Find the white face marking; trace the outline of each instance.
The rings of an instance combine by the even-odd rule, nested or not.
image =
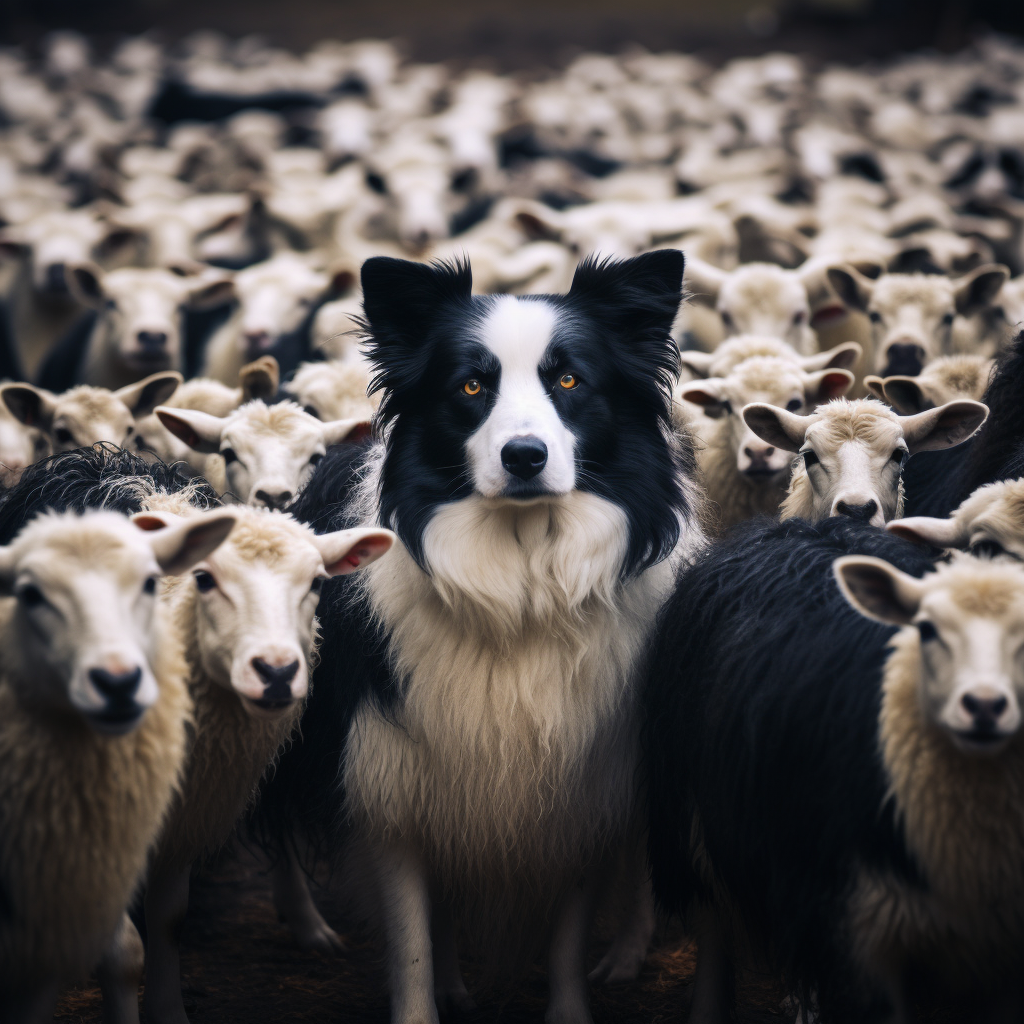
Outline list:
[[[497,358],[501,367],[496,400],[488,416],[467,443],[467,452],[476,490],[486,497],[500,497],[515,479],[502,465],[502,450],[508,442],[518,438],[535,438],[547,447],[547,459],[543,470],[531,481],[546,493],[567,494],[575,487],[575,438],[560,418],[539,374],[539,367],[556,327],[557,311],[542,300],[522,300],[510,296],[498,299],[481,327],[479,339]]]

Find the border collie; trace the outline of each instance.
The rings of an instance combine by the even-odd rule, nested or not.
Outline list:
[[[354,710],[342,771],[349,816],[379,886],[391,985],[392,1020],[398,1024],[435,1022],[438,1009],[470,1006],[454,946],[456,914],[492,953],[508,958],[547,934],[551,940],[549,1022],[589,1022],[585,954],[595,896],[637,830],[637,678],[659,608],[670,590],[676,566],[703,543],[691,451],[669,430],[670,388],[678,369],[670,329],[681,299],[683,253],[665,249],[620,262],[583,261],[567,295],[473,296],[470,267],[372,258],[362,268],[365,327],[382,401],[373,446],[355,499],[361,520],[390,526],[401,539],[390,556],[367,569],[357,593],[382,647],[382,669]]]

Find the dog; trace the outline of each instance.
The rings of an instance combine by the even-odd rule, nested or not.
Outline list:
[[[349,825],[373,873],[386,944],[394,1024],[433,1024],[441,1012],[471,1007],[455,949],[455,920],[494,958],[510,963],[548,936],[551,992],[547,1020],[553,1024],[590,1022],[585,959],[595,901],[637,831],[638,718],[635,691],[659,608],[669,592],[678,566],[704,544],[692,448],[670,427],[670,396],[679,356],[669,333],[681,299],[683,253],[666,249],[622,261],[584,260],[567,295],[473,296],[470,266],[373,257],[362,268],[366,351],[375,369],[372,387],[383,393],[374,434],[346,513],[350,521],[387,524],[401,539],[391,554],[321,605],[324,663],[343,675],[349,720],[341,774]],[[296,514],[323,519],[331,465],[327,459]]]

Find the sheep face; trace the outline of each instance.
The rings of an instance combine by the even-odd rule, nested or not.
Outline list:
[[[50,444],[47,435],[41,430],[23,425],[8,409],[6,404],[0,403],[0,488],[13,487],[20,479],[23,472],[28,466],[50,454]]]
[[[1024,689],[1024,665],[1018,655],[1024,642],[1024,571],[1016,564],[985,562],[963,557],[921,579],[906,575],[880,559],[852,555],[836,561],[836,573],[845,596],[856,610],[868,617],[905,628],[897,640],[898,650],[906,644],[917,669],[921,712],[931,725],[945,731],[956,746],[965,753],[992,755],[1005,748],[1019,730]]]
[[[919,516],[888,523],[887,530],[907,539],[939,548],[967,550],[976,557],[999,558],[1006,557],[1024,562],[1024,480],[1006,480],[981,487],[966,499],[948,520]]]
[[[394,541],[393,533],[378,529],[356,529],[318,535],[286,515],[253,509],[238,509],[238,522],[231,538],[195,567],[193,574],[197,652],[204,673],[217,684],[235,691],[247,712],[257,717],[278,717],[307,695],[309,660],[316,636],[315,614],[322,586],[327,578],[356,571],[384,554]],[[134,518],[137,524],[150,528],[185,522],[170,514],[142,512]]]
[[[365,367],[357,364],[330,361],[321,363],[309,363],[301,365],[284,389],[311,415],[325,421],[341,419],[370,419],[377,403],[367,396],[369,373]]]
[[[875,396],[884,400],[901,414],[911,414],[926,410],[959,398],[981,399],[986,391],[995,361],[979,355],[942,356],[933,361],[917,376],[897,376],[882,378],[872,375],[866,377],[864,383]]]
[[[219,545],[234,524],[231,512],[206,513],[158,536],[149,536],[115,513],[95,512],[83,516],[47,514],[31,521],[8,547],[0,548],[0,597],[14,601],[15,632],[21,647],[4,652],[13,664],[12,676],[22,701],[49,710],[78,713],[97,731],[119,735],[132,730],[158,698],[158,685],[149,665],[155,653],[153,624],[157,576],[182,572]]]
[[[715,305],[727,335],[752,334],[781,338],[803,353],[808,354],[808,341],[810,309],[805,287],[796,275],[777,266],[769,264],[749,264],[735,270],[723,283]]]
[[[103,442],[125,447],[133,440],[135,418],[148,416],[157,405],[169,398],[181,382],[181,375],[172,371],[156,374],[116,391],[82,385],[57,396],[23,383],[0,387],[0,396],[14,417],[27,427],[42,430],[49,438],[54,452],[65,452]]]
[[[911,274],[888,274],[873,282],[851,267],[833,267],[828,270],[829,281],[846,304],[866,312],[871,321],[876,373],[883,377],[899,375],[916,376],[932,359],[949,352],[954,321],[958,315],[969,316],[980,312],[990,305],[1008,276],[1005,268],[988,265],[977,268],[960,279],[953,280],[937,275]]]
[[[706,416],[716,420],[725,420],[737,461],[736,470],[754,483],[777,484],[789,471],[793,456],[789,450],[773,446],[758,436],[741,415],[743,408],[751,403],[761,403],[799,414],[808,413],[821,403],[843,395],[853,385],[853,374],[845,370],[824,370],[809,374],[802,371],[798,363],[780,358],[751,358],[738,365],[728,377],[707,379],[684,387],[681,393],[682,399],[702,407]]]
[[[116,361],[133,374],[180,369],[182,362],[182,315],[186,307],[199,308],[226,302],[232,294],[231,280],[219,274],[196,277],[183,277],[162,269],[125,268],[104,274],[95,267],[77,266],[69,271],[68,286],[80,301],[97,309],[99,316],[95,330],[100,346],[116,357]]]
[[[269,407],[261,401],[252,401],[224,419],[197,411],[160,407],[156,412],[164,426],[196,451],[219,454],[225,462],[226,492],[244,504],[275,509],[284,508],[301,492],[329,445],[341,442],[361,424],[356,420],[321,422],[290,401]]]
[[[847,401],[839,398],[806,417],[766,405],[749,405],[743,411],[743,418],[756,434],[773,445],[800,455],[782,511],[783,519],[797,516],[816,520],[841,514],[880,526],[900,514],[902,503],[901,471],[908,456],[919,451],[951,447],[969,438],[983,423],[989,410],[979,402],[959,401],[913,416],[901,417],[874,400]]]

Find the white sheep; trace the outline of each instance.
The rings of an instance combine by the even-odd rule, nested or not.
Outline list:
[[[781,518],[801,517],[814,521],[839,514],[881,526],[902,514],[902,469],[907,458],[917,452],[952,447],[968,439],[987,419],[987,406],[970,400],[957,401],[911,416],[900,416],[874,399],[848,400],[838,398],[808,415],[800,415],[768,405],[752,404],[743,409],[743,419],[759,437],[775,447],[802,456],[795,461],[789,491],[781,507]]]
[[[150,860],[146,895],[147,955],[145,1005],[147,1020],[157,1023],[184,1020],[177,936],[187,909],[191,863],[221,848],[253,797],[260,780],[296,727],[304,704],[317,638],[316,608],[321,587],[327,578],[353,572],[386,553],[395,538],[388,530],[356,529],[318,535],[286,514],[239,507],[235,529],[222,545],[194,567],[192,575],[174,580],[161,597],[173,626],[184,641],[188,688],[194,705],[194,724],[185,762],[181,792],[174,800],[161,837]],[[133,518],[142,528],[161,530],[193,519],[179,496],[157,495],[146,500],[147,509]]]
[[[51,454],[51,446],[47,434],[38,428],[27,426],[12,414],[5,403],[0,400],[0,490],[14,486],[20,479],[22,474],[27,467]]]
[[[725,340],[711,352],[687,350],[680,354],[681,365],[696,378],[726,376],[748,358],[765,357],[783,359],[793,363],[808,372],[832,368],[839,369],[851,369],[859,362],[862,352],[861,346],[855,342],[847,342],[830,349],[810,355],[802,355],[790,344],[777,337],[741,334]]]
[[[979,401],[983,398],[995,366],[994,360],[981,355],[940,356],[933,360],[916,376],[892,376],[884,378],[868,374],[863,383],[874,396],[888,403],[899,413],[911,414],[941,405],[958,398],[968,398]]]
[[[716,506],[721,529],[758,514],[774,515],[785,498],[793,455],[789,450],[766,443],[744,421],[741,410],[755,402],[798,413],[812,412],[819,404],[844,395],[853,384],[853,374],[846,370],[833,369],[807,373],[791,360],[759,356],[740,363],[728,376],[701,380],[684,386],[678,395],[682,402],[701,407],[703,414],[689,418],[689,427],[699,439],[698,458],[709,500]]]
[[[366,368],[359,364],[334,360],[302,364],[282,389],[309,414],[324,421],[349,419],[371,420],[378,403],[377,396],[368,397],[370,377]]]
[[[156,407],[170,398],[181,383],[181,374],[172,371],[156,374],[114,391],[82,384],[57,396],[28,384],[8,384],[0,386],[0,398],[10,413],[25,426],[45,432],[53,452],[63,452],[104,442],[126,447],[132,443],[137,419],[149,416]]]
[[[299,494],[328,447],[357,434],[365,425],[364,421],[354,419],[322,422],[304,411],[292,401],[269,406],[254,399],[226,417],[216,417],[197,410],[158,407],[155,412],[165,427],[196,451],[212,456],[207,461],[205,475],[220,494],[239,503],[283,509]]]
[[[233,527],[234,514],[219,509],[157,534],[146,534],[116,513],[45,514],[28,523],[8,546],[0,548],[0,749],[0,865],[4,913],[0,914],[0,1002],[7,1020],[49,1020],[60,983],[80,978],[99,964],[107,1020],[138,1021],[137,985],[141,971],[141,945],[126,913],[177,785],[185,746],[185,724],[190,709],[181,639],[156,601],[157,576],[182,573],[213,550]]]

